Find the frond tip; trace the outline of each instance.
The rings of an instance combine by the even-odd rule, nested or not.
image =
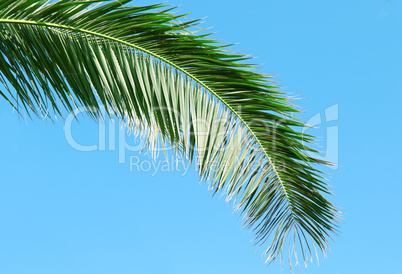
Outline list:
[[[246,226],[255,231],[256,244],[271,242],[265,252],[267,263],[281,257],[285,245],[289,244],[289,257],[301,258],[307,263],[318,248],[325,254],[330,234],[335,231],[340,212],[322,195],[331,194],[317,166],[330,163],[308,156],[308,152],[317,152],[308,144],[315,140],[313,136],[302,135],[298,130],[305,125],[292,116],[299,111],[289,101],[287,96],[277,88],[269,76],[252,71],[253,65],[245,63],[250,57],[230,52],[227,45],[209,38],[209,33],[191,32],[187,29],[198,25],[198,20],[180,22],[185,15],[173,15],[169,6],[159,4],[141,7],[129,6],[129,0],[111,1],[100,0],[88,1],[63,0],[50,2],[41,0],[3,0],[0,4],[0,79],[7,91],[0,91],[1,95],[18,110],[36,113],[51,109],[61,115],[62,108],[71,111],[78,107],[85,107],[93,117],[99,118],[102,104],[109,114],[114,114],[144,134],[150,150],[155,150],[157,140],[173,145],[177,151],[190,160],[196,159],[201,178],[208,179],[214,192],[225,192],[229,201],[233,199],[244,217]]]

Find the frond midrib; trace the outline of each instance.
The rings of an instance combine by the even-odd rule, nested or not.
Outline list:
[[[288,194],[283,182],[271,158],[255,133],[244,119],[221,97],[211,88],[206,84],[188,71],[177,65],[173,62],[160,55],[142,47],[133,43],[130,43],[115,37],[92,31],[80,28],[73,27],[61,24],[57,24],[53,23],[32,21],[28,20],[4,19],[0,19],[0,23],[34,25],[38,26],[65,29],[88,34],[108,39],[134,48],[138,50],[148,54],[158,59],[159,59],[177,69],[198,83],[211,93],[218,99],[231,111],[235,114],[235,115],[244,125],[250,132],[262,150],[263,150],[264,154],[268,160],[270,165],[273,169],[276,176],[280,183],[285,194],[290,208],[293,216],[293,210],[292,203],[290,202]]]

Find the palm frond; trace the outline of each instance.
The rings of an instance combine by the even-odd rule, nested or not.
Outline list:
[[[71,111],[78,107],[85,107],[93,118],[99,118],[102,104],[110,115],[116,115],[144,134],[150,149],[155,150],[157,140],[170,144],[190,161],[196,159],[201,178],[208,180],[214,192],[225,192],[228,201],[233,199],[238,209],[244,214],[246,226],[255,231],[256,243],[272,242],[266,249],[267,262],[281,256],[286,243],[292,243],[291,252],[301,252],[304,262],[308,261],[316,247],[325,253],[328,247],[327,240],[336,229],[339,211],[322,195],[331,194],[317,165],[330,164],[307,155],[317,151],[309,145],[315,139],[298,131],[304,124],[292,116],[300,111],[288,101],[288,97],[276,87],[270,76],[257,73],[252,65],[246,63],[249,57],[231,52],[227,45],[209,38],[209,33],[189,31],[198,24],[198,20],[185,21],[185,15],[173,15],[171,7],[160,4],[139,7],[129,6],[129,0],[111,1],[83,1],[3,0],[0,4],[0,80],[8,91],[2,90],[0,94],[18,110],[35,113],[51,109],[61,115],[63,109]]]

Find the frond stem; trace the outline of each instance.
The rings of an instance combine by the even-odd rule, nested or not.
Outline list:
[[[200,84],[202,86],[210,92],[216,97],[227,107],[235,114],[251,133],[263,151],[273,169],[276,176],[280,182],[288,201],[291,208],[292,208],[288,195],[282,180],[271,158],[268,154],[266,150],[262,145],[259,139],[254,132],[243,118],[222,98],[207,85],[189,72],[175,64],[171,61],[138,45],[127,42],[123,40],[99,33],[83,29],[71,27],[66,25],[50,23],[25,20],[5,19],[0,19],[0,23],[13,24],[21,24],[34,25],[44,27],[64,29],[75,31],[92,35],[105,38],[116,42],[121,43],[134,48],[138,50],[146,53],[158,59],[159,59],[177,69]]]

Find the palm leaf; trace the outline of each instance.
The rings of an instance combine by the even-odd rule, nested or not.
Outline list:
[[[61,115],[63,110],[72,111],[78,107],[84,107],[93,118],[101,117],[101,106],[105,107],[108,114],[120,117],[130,127],[142,133],[150,150],[155,152],[159,142],[172,145],[177,153],[196,161],[202,179],[209,180],[212,191],[224,193],[228,201],[232,200],[243,214],[246,226],[255,231],[256,243],[271,242],[266,249],[267,262],[281,257],[285,244],[290,243],[289,252],[301,252],[305,264],[317,248],[325,253],[328,247],[327,240],[336,229],[339,211],[323,196],[330,192],[317,165],[330,164],[309,156],[306,152],[317,152],[310,145],[315,137],[300,134],[298,130],[305,125],[293,116],[300,111],[288,101],[288,97],[276,87],[270,76],[257,73],[247,61],[249,57],[231,52],[227,45],[209,38],[209,33],[191,30],[198,25],[199,20],[185,21],[185,15],[173,15],[171,7],[160,4],[140,7],[128,6],[130,0],[110,1],[83,1],[3,0],[0,5],[0,78],[5,88],[0,94],[19,111],[38,114],[51,110]]]

